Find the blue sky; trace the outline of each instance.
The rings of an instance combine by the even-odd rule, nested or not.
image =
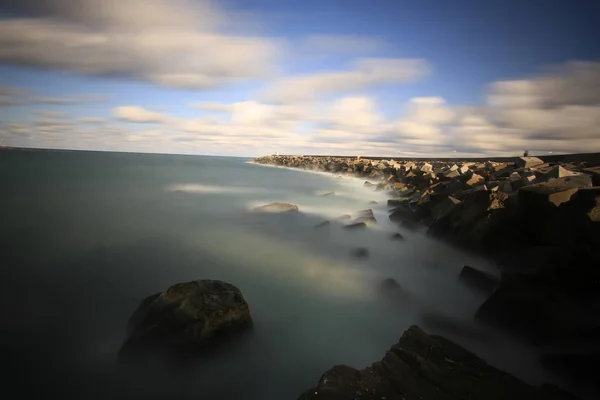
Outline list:
[[[600,151],[600,94],[600,40],[600,5],[591,1],[497,1],[445,0],[306,1],[242,0],[221,2],[141,0],[124,3],[114,0],[101,4],[92,0],[58,0],[26,4],[10,0],[3,6],[0,23],[0,132],[4,145],[254,156],[271,151],[386,155],[511,154],[526,147],[537,153]],[[95,118],[95,123],[81,122],[81,118]]]

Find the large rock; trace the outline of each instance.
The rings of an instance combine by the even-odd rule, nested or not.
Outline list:
[[[399,342],[390,348],[382,360],[362,370],[357,370],[348,366],[338,365],[323,374],[317,386],[308,390],[299,397],[300,400],[318,399],[337,400],[374,399],[435,400],[484,400],[522,400],[548,399],[545,391],[529,385],[508,374],[489,365],[474,354],[446,339],[433,335],[429,335],[417,326],[411,326],[402,336]],[[555,399],[567,399],[558,395]]]
[[[196,354],[204,350],[218,339],[230,336],[250,327],[252,323],[249,306],[238,288],[228,283],[217,280],[199,280],[173,285],[163,292],[145,298],[129,319],[128,325],[129,335],[120,352],[122,356],[145,355],[156,351],[188,355]]]
[[[276,213],[289,212],[298,211],[299,209],[297,205],[293,205],[288,203],[276,202],[254,208],[253,211],[258,212],[272,213]]]
[[[539,165],[544,164],[544,161],[536,157],[521,157],[517,160],[516,164],[520,167],[522,168],[524,167],[531,168]]]
[[[539,207],[543,208],[552,207],[557,207],[561,204],[569,201],[573,195],[579,190],[577,187],[570,187],[566,185],[551,183],[540,183],[521,188],[519,191],[519,200],[522,205],[531,208],[535,208]]]

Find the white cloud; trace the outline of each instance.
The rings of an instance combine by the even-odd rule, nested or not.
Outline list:
[[[524,107],[530,109],[534,108],[541,109],[565,106],[584,106],[600,104],[600,62],[579,62],[570,62],[554,68],[549,72],[539,77],[523,80],[501,81],[492,84],[488,98],[488,105],[495,107],[518,108]]]
[[[107,97],[105,95],[97,94],[77,94],[69,97],[59,97],[39,96],[35,96],[27,99],[27,104],[38,104],[61,105],[68,105],[84,103],[99,102],[107,101]]]
[[[357,60],[349,71],[339,71],[327,72],[284,78],[276,82],[263,93],[266,100],[286,103],[316,99],[322,95],[338,94],[359,91],[374,85],[407,83],[416,81],[429,73],[430,68],[426,60],[416,59],[400,59],[367,58]]]
[[[294,51],[309,54],[322,54],[326,55],[335,54],[366,54],[378,52],[383,50],[388,46],[382,38],[369,36],[349,35],[311,35],[301,39],[296,43],[294,43]]]
[[[218,31],[228,21],[212,2],[202,1],[195,2],[179,0],[166,1],[156,0],[111,0],[99,2],[95,0],[55,0],[37,10],[38,18],[0,19],[0,61],[13,64],[66,70],[82,74],[104,76],[125,76],[171,87],[191,89],[202,89],[219,86],[226,83],[262,77],[269,72],[277,51],[276,42],[266,38],[223,34]]]
[[[107,123],[107,120],[103,118],[93,117],[82,117],[77,119],[79,123],[88,124],[103,124]]]
[[[139,106],[120,106],[112,109],[112,115],[116,118],[123,121],[135,123],[159,123],[168,121],[168,115],[151,111]]]

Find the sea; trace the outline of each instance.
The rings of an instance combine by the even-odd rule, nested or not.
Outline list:
[[[249,158],[96,152],[4,149],[0,153],[0,353],[4,364],[3,391],[29,395],[82,399],[295,399],[304,391],[316,385],[322,373],[339,363],[361,369],[380,359],[410,325],[418,325],[428,333],[441,335],[476,353],[490,364],[536,385],[561,380],[544,372],[538,364],[539,350],[474,322],[473,316],[486,297],[459,283],[458,275],[465,264],[498,275],[498,271],[487,261],[428,238],[423,229],[409,229],[390,222],[386,193],[364,189],[364,179],[254,164]],[[144,298],[177,283],[200,279],[218,279],[237,285],[250,306],[255,327],[250,338],[183,366],[154,363],[124,366],[117,363],[118,352],[126,337],[128,318]],[[335,218],[371,208],[378,223],[363,230],[348,230]],[[397,280],[408,300],[391,304],[381,297],[378,287],[386,277]],[[251,212],[254,207],[278,201],[299,205],[298,213],[266,214]],[[357,259],[352,250],[367,247],[370,256]],[[401,233],[405,240],[392,240],[393,233]],[[331,225],[318,229],[314,226],[329,220]]]

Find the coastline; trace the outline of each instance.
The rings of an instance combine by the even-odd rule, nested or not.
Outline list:
[[[597,155],[560,156],[574,162],[559,162],[533,157],[521,157],[503,161],[474,162],[453,160],[453,162],[386,159],[298,156],[267,156],[254,159],[253,163],[361,179],[366,189],[389,194],[390,219],[402,226],[418,225],[425,228],[428,236],[489,259],[495,263],[501,275],[499,284],[473,317],[479,323],[497,328],[534,346],[561,346],[563,354],[542,355],[542,359],[569,358],[582,341],[588,344],[591,352],[600,350],[600,325],[594,321],[595,308],[600,302],[600,271],[593,265],[600,265],[600,258],[593,251],[600,243],[600,164]],[[594,362],[596,354],[575,354],[578,362]],[[545,362],[544,367],[552,370],[557,367]],[[565,364],[560,372],[574,379],[565,369]],[[565,309],[569,314],[569,319],[564,318]]]

